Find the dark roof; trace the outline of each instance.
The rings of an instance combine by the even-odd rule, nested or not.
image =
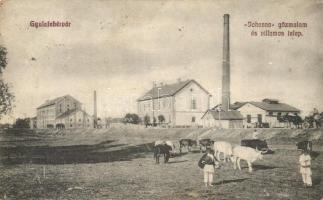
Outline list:
[[[88,115],[85,111],[78,109],[71,109],[73,110],[68,110],[65,112],[57,116],[56,119],[63,118],[64,118],[70,115],[76,113],[74,112],[80,111],[87,115]]]
[[[273,103],[277,103],[280,101],[278,99],[266,98],[262,100],[264,102]]]
[[[67,117],[68,116],[76,112],[78,110],[74,109],[72,110],[68,110],[65,112],[57,116],[56,119],[61,118]]]
[[[193,82],[196,84],[208,94],[211,94],[198,83],[195,80],[191,79],[190,80],[182,81],[172,84],[167,84],[150,89],[149,91],[137,100],[137,101],[141,101],[159,98],[168,96],[172,96],[174,95],[181,90],[186,86],[192,82]]]
[[[236,102],[230,105],[230,109],[236,110],[237,109],[241,107],[247,103],[248,102]]]
[[[241,107],[248,102],[235,102],[234,104],[230,104],[230,109],[235,110]],[[222,106],[222,104],[219,104],[215,106],[210,110],[217,110],[219,106]]]
[[[243,118],[242,114],[238,111],[225,111],[227,112],[223,111],[219,112],[216,110],[207,110],[205,114],[201,117],[203,118],[207,113],[211,113],[211,114],[215,120],[243,120]]]
[[[276,103],[260,102],[247,102],[257,107],[267,111],[277,111],[294,112],[300,112],[300,110],[294,107],[284,103]]]
[[[48,100],[44,103],[42,104],[38,107],[36,108],[38,109],[52,105],[56,104],[56,103],[65,98],[70,97],[77,101],[79,101],[69,95],[63,95],[65,96],[58,97],[54,99],[50,100]]]

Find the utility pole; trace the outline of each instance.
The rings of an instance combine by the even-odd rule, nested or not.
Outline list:
[[[155,120],[154,111],[154,107],[155,109],[154,103],[154,99],[155,85],[155,81],[153,81],[152,97],[152,117],[153,127],[154,125],[154,118]]]

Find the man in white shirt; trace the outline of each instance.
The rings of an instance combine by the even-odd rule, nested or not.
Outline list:
[[[300,172],[302,175],[303,182],[305,187],[310,187],[312,186],[312,182],[311,175],[312,175],[311,168],[311,156],[310,156],[308,151],[306,149],[300,156],[299,160],[300,166]]]

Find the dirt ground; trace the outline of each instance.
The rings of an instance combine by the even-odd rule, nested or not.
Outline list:
[[[269,146],[276,152],[274,154],[264,155],[264,159],[254,163],[254,172],[249,174],[246,162],[242,162],[242,171],[233,170],[232,163],[223,163],[222,167],[216,170],[215,186],[206,188],[203,184],[203,172],[197,165],[198,159],[203,155],[199,151],[187,152],[170,159],[169,163],[155,164],[152,152],[152,144],[156,137],[139,137],[135,135],[119,138],[112,134],[104,137],[105,141],[93,136],[91,141],[65,144],[59,137],[52,137],[30,133],[13,140],[12,138],[2,136],[0,144],[0,199],[146,199],[271,199],[321,199],[323,195],[323,154],[322,147],[318,144],[314,146],[314,150],[319,154],[312,162],[313,181],[314,187],[304,189],[298,167],[298,159],[299,153],[292,144],[273,144]]]

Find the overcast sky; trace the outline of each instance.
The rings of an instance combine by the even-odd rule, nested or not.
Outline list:
[[[136,99],[152,86],[153,81],[173,83],[178,79],[195,79],[217,99],[217,88],[221,87],[222,48],[223,32],[223,14],[230,13],[231,65],[231,93],[232,101],[258,101],[268,97],[275,98],[298,108],[306,113],[314,107],[323,112],[322,88],[323,80],[323,36],[323,1],[261,1],[257,0],[243,1],[113,1],[96,0],[90,1],[62,0],[50,1],[32,0],[28,1],[6,0],[0,8],[0,44],[8,48],[8,65],[3,77],[12,84],[12,89],[16,96],[16,107],[12,117],[35,116],[37,107],[46,100],[67,94],[72,95],[83,103],[87,112],[92,113],[93,90],[97,90],[99,116],[120,116],[128,112],[136,112]],[[294,29],[303,32],[303,38],[291,37],[250,37],[250,28],[244,26],[248,21],[271,22],[276,24],[280,22],[305,22],[309,27]],[[28,26],[31,20],[38,21],[71,21],[71,28],[35,28]],[[292,29],[281,29],[285,31]]]

